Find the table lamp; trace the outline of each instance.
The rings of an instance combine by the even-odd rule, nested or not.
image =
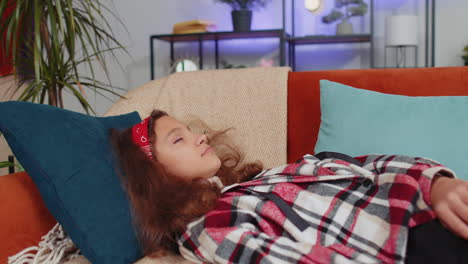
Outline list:
[[[418,45],[417,32],[417,16],[413,15],[392,15],[387,20],[387,39],[386,44],[392,46]]]
[[[386,29],[386,35],[385,58],[385,67],[386,65],[386,56],[388,48],[396,48],[396,65],[398,68],[402,66],[406,66],[406,52],[407,48],[414,48],[415,58],[415,67],[417,64],[417,47],[418,41],[417,16],[413,15],[394,15],[387,18]]]

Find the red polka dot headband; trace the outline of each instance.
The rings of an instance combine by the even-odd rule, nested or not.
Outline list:
[[[148,117],[141,122],[137,124],[132,127],[132,139],[149,158],[152,158],[153,156],[150,145],[148,133],[148,123],[151,117]]]

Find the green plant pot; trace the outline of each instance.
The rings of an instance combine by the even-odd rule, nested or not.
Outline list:
[[[231,13],[233,26],[233,30],[236,32],[243,32],[250,31],[251,29],[252,11],[250,10],[233,10]]]
[[[336,35],[350,35],[354,33],[353,28],[353,26],[348,20],[344,19],[344,20],[337,24],[336,31]]]
[[[464,66],[468,66],[468,60],[465,60],[464,62]]]

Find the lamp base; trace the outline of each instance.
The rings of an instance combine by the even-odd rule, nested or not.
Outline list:
[[[388,69],[389,65],[387,65],[387,50],[390,49],[394,49],[395,51],[395,55],[390,57],[395,58],[395,63],[394,67],[398,68],[417,67],[418,67],[418,46],[416,45],[387,45],[385,46],[384,57],[384,67]],[[413,50],[414,61],[412,65],[407,65],[407,49],[409,49],[412,48]],[[389,67],[393,68],[392,66]]]

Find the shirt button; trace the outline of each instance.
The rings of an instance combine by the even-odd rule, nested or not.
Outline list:
[[[363,181],[363,185],[364,187],[368,187],[372,185],[373,183],[371,179],[367,179]]]

